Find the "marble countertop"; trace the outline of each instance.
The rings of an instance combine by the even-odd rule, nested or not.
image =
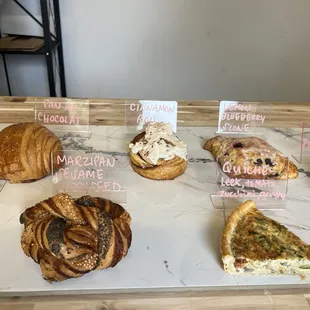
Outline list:
[[[41,278],[40,266],[24,255],[20,247],[20,238],[23,227],[18,221],[23,210],[48,197],[53,195],[52,178],[48,177],[31,184],[5,184],[0,194],[0,295],[19,295],[87,293],[106,292],[123,292],[165,290],[196,290],[270,288],[295,288],[309,286],[310,278],[303,280],[298,276],[231,276],[223,271],[220,255],[220,237],[225,222],[223,210],[214,209],[209,195],[215,190],[215,163],[212,155],[201,148],[205,140],[215,135],[216,128],[179,128],[178,134],[188,145],[189,159],[188,168],[183,175],[172,181],[159,182],[142,178],[131,169],[127,153],[129,137],[125,135],[124,127],[99,127],[91,126],[92,135],[90,139],[66,136],[62,138],[64,148],[111,154],[125,163],[120,176],[126,187],[127,195],[125,207],[132,217],[133,242],[128,254],[115,268],[89,273],[80,278],[67,280],[63,282],[50,284]],[[310,164],[298,165],[300,174],[298,179],[289,181],[286,209],[263,211],[268,215],[284,224],[306,242],[310,243],[310,214],[309,210],[310,200]],[[299,150],[299,135],[291,129],[265,129],[270,143],[292,159],[292,153]]]

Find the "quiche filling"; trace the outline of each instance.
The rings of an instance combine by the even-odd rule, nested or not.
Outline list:
[[[231,253],[224,253],[223,256],[224,269],[228,272],[234,274],[242,273],[257,274],[301,274],[310,273],[310,246],[302,241],[301,239],[291,232],[284,226],[274,220],[263,215],[255,206],[254,202],[250,202],[254,205],[249,211],[239,218],[230,236],[229,243],[229,249]]]

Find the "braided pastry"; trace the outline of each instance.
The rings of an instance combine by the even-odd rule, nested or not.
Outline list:
[[[47,282],[61,281],[71,278],[77,278],[93,270],[99,270],[115,266],[122,258],[126,256],[131,243],[132,236],[130,226],[131,218],[124,208],[117,204],[103,198],[97,198],[85,196],[75,200],[70,196],[62,193],[43,201],[28,209],[21,215],[20,222],[25,225],[21,240],[21,245],[24,253],[40,265],[43,277]]]
[[[11,183],[26,183],[35,181],[51,174],[51,152],[60,151],[57,153],[61,155],[62,147],[59,140],[49,129],[38,123],[19,123],[7,127],[0,132],[0,179],[8,180]],[[56,160],[56,155],[54,152],[53,169],[57,170],[59,167]]]

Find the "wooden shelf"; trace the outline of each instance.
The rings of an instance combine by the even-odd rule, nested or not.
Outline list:
[[[283,128],[300,128],[302,120],[310,125],[310,102],[271,102],[271,106],[266,112],[268,116],[264,124],[265,127]],[[182,127],[187,126],[202,126],[217,127],[218,123],[219,101],[190,101],[178,100],[178,126]],[[125,113],[125,105],[126,99],[109,99],[89,98],[90,104],[90,125],[124,125]],[[16,112],[12,111],[6,114],[0,113],[0,122],[4,123],[29,121],[33,121],[33,113],[29,113],[34,106],[35,97],[0,97],[0,108],[19,105],[21,110]],[[52,99],[47,97],[37,97],[37,100],[44,102],[45,99]],[[23,105],[26,110],[22,111]],[[89,99],[87,98],[78,98],[81,99]]]
[[[10,35],[0,39],[0,54],[16,54],[21,55],[19,54],[32,55],[45,55],[46,51],[44,44],[44,41],[42,37],[27,36],[17,35]],[[51,42],[53,50],[58,46],[58,42],[53,40]]]

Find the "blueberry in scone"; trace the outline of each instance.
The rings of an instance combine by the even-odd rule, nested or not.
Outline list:
[[[221,166],[223,171],[231,178],[254,179],[293,179],[298,177],[298,167],[284,155],[264,140],[256,137],[234,138],[227,138],[219,136],[216,136],[205,143],[203,148],[211,152]]]

